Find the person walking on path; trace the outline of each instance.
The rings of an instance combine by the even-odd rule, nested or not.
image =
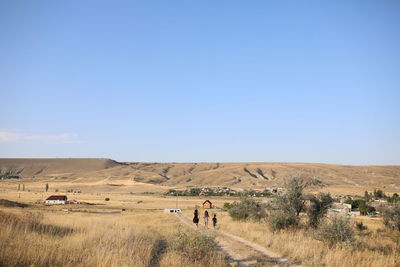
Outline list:
[[[212,219],[213,224],[213,228],[215,229],[217,222],[217,218],[215,213]]]
[[[208,228],[209,215],[208,211],[205,211],[204,215],[204,219],[205,227]]]
[[[198,228],[199,218],[198,210],[196,209],[195,208],[194,214],[193,223],[195,223],[197,228]]]

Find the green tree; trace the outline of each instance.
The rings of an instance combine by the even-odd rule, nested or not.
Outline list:
[[[49,186],[47,182],[45,186],[45,191],[48,192]]]
[[[307,213],[309,220],[308,222],[309,226],[314,227],[312,228],[317,228],[320,223],[320,222],[327,213],[329,208],[332,206],[333,200],[333,199],[328,192],[328,194],[324,193],[322,193],[318,195],[320,196],[311,196],[310,199],[310,205],[308,208]]]
[[[272,231],[279,230],[293,226],[297,226],[299,224],[300,218],[299,219],[300,212],[305,211],[305,201],[304,190],[309,184],[305,180],[298,176],[294,176],[285,182],[285,192],[282,194],[277,196],[274,205],[273,210],[268,218],[268,222],[270,227]]]
[[[297,176],[296,176],[288,180],[285,185],[286,193],[283,194],[277,197],[277,201],[278,207],[288,214],[293,214],[298,217],[301,211],[305,211],[305,200],[303,192],[306,187],[308,186],[307,182],[303,179]]]
[[[385,196],[384,192],[381,190],[380,189],[378,190],[375,189],[374,192],[374,197],[378,199],[384,198]]]

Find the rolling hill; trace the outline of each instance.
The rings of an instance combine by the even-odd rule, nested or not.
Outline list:
[[[70,159],[0,159],[0,174],[3,179],[12,178],[24,178],[61,180],[76,183],[103,181],[110,184],[113,180],[118,181],[124,180],[129,183],[144,183],[162,185],[174,187],[226,186],[236,188],[259,188],[273,186],[279,186],[284,178],[293,174],[298,174],[319,178],[326,186],[333,187],[385,188],[391,191],[398,191],[400,187],[400,166],[361,166],[308,163],[169,163],[119,162],[109,159],[83,159],[74,158]]]

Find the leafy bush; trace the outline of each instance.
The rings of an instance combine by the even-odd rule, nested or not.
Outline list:
[[[328,194],[322,193],[317,197],[318,196],[311,196],[310,199],[310,205],[307,211],[307,214],[309,218],[308,224],[312,227],[317,228],[320,223],[321,219],[326,215],[333,202],[333,200],[329,193]]]
[[[105,201],[109,201],[111,199],[107,197],[106,196]]]
[[[397,203],[393,206],[382,210],[383,216],[383,221],[385,226],[390,229],[400,231],[400,203]]]
[[[326,243],[331,246],[338,243],[351,243],[355,240],[354,237],[354,232],[351,226],[349,218],[337,215],[332,217],[324,223],[321,226],[317,234],[316,238]]]
[[[172,241],[172,249],[179,253],[184,255],[189,261],[193,262],[197,262],[203,260],[209,256],[216,251],[217,245],[215,241],[212,237],[200,234],[196,232],[179,231],[178,233]]]
[[[276,210],[271,213],[268,217],[268,224],[271,231],[281,231],[279,230],[285,229],[291,226],[299,224],[298,223],[298,217],[294,216],[290,216],[282,211],[278,210]]]
[[[266,217],[265,206],[260,203],[252,199],[244,199],[236,205],[230,208],[229,211],[229,215],[235,220],[249,220],[260,221],[260,220],[265,218]]]

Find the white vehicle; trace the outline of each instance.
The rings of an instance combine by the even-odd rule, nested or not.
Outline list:
[[[164,212],[167,213],[180,213],[182,212],[181,209],[177,208],[168,208],[164,209]]]

